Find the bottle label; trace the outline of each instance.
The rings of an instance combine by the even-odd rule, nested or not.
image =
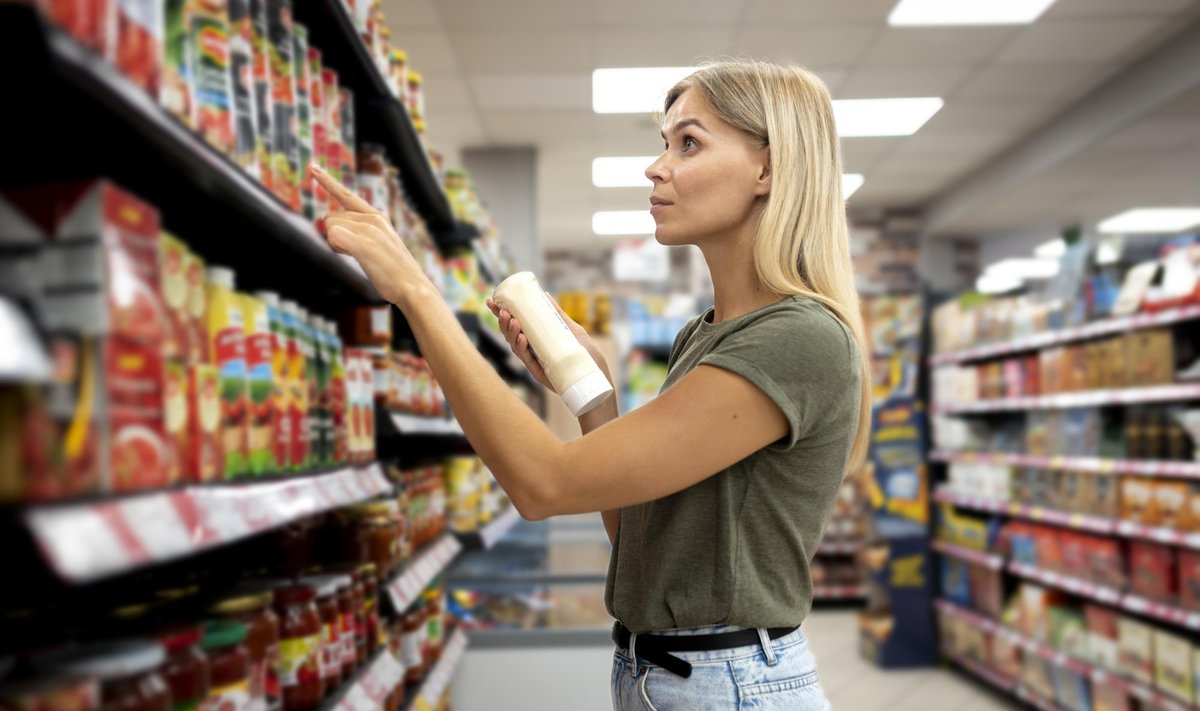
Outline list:
[[[234,683],[220,687],[215,687],[210,690],[209,699],[211,711],[249,711],[251,702],[250,685],[250,679],[246,678]]]
[[[422,666],[424,662],[423,656],[424,630],[423,626],[417,630],[412,632],[405,632],[402,637],[402,652],[403,662],[406,668],[416,668]]]
[[[334,624],[322,624],[322,648],[323,670],[326,678],[340,674],[343,660],[342,656],[341,641],[339,633],[339,625],[336,621]]]
[[[321,634],[282,640],[279,644],[278,656],[275,667],[276,675],[280,689],[319,681],[324,675]]]

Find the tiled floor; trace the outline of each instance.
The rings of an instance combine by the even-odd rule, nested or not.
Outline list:
[[[817,659],[823,685],[834,711],[1004,711],[1020,708],[1018,704],[965,677],[962,673],[947,668],[907,671],[883,671],[861,658],[857,648],[857,611],[827,610],[818,609],[811,614],[805,625],[806,634]]]

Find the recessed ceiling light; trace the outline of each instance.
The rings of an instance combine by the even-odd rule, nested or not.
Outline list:
[[[1066,242],[1061,238],[1057,238],[1039,245],[1034,251],[1035,256],[1040,259],[1057,259],[1062,257],[1066,251]]]
[[[1187,207],[1185,208],[1135,208],[1118,214],[1101,221],[1098,226],[1098,232],[1106,234],[1140,234],[1181,232],[1200,225],[1200,207]]]
[[[1000,294],[1009,292],[1021,287],[1024,283],[1021,278],[1010,275],[998,275],[985,273],[977,278],[975,285],[976,291],[985,294]]]
[[[620,211],[601,211],[593,214],[592,223],[593,232],[597,235],[653,235],[656,230],[656,224],[652,215],[648,210]]]
[[[647,113],[662,109],[666,94],[677,82],[695,71],[695,67],[643,67],[639,68],[607,68],[593,70],[593,110],[597,113]]]
[[[842,174],[842,181],[843,199],[847,200],[863,185],[865,178],[863,174]]]
[[[888,24],[894,26],[994,25],[1027,24],[1034,22],[1056,0],[900,0],[889,15]]]
[[[842,137],[886,136],[901,136],[913,134],[944,106],[942,98],[932,97],[837,100],[832,102],[838,134]]]
[[[985,269],[985,275],[1023,279],[1046,279],[1054,276],[1059,272],[1060,264],[1059,260],[1030,258],[1012,258],[1002,260],[991,265]]]
[[[658,156],[631,156],[627,157],[604,157],[594,158],[592,165],[592,179],[594,187],[650,187],[654,183],[645,176],[645,170],[656,160]]]

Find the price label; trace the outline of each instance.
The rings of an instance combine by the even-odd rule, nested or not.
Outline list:
[[[1116,461],[1111,459],[1100,459],[1098,469],[1099,472],[1105,474],[1112,474],[1116,469]]]

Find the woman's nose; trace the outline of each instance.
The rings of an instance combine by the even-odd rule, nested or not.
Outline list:
[[[653,182],[658,182],[665,181],[666,177],[666,171],[664,163],[665,153],[649,165],[645,171],[645,177]]]

